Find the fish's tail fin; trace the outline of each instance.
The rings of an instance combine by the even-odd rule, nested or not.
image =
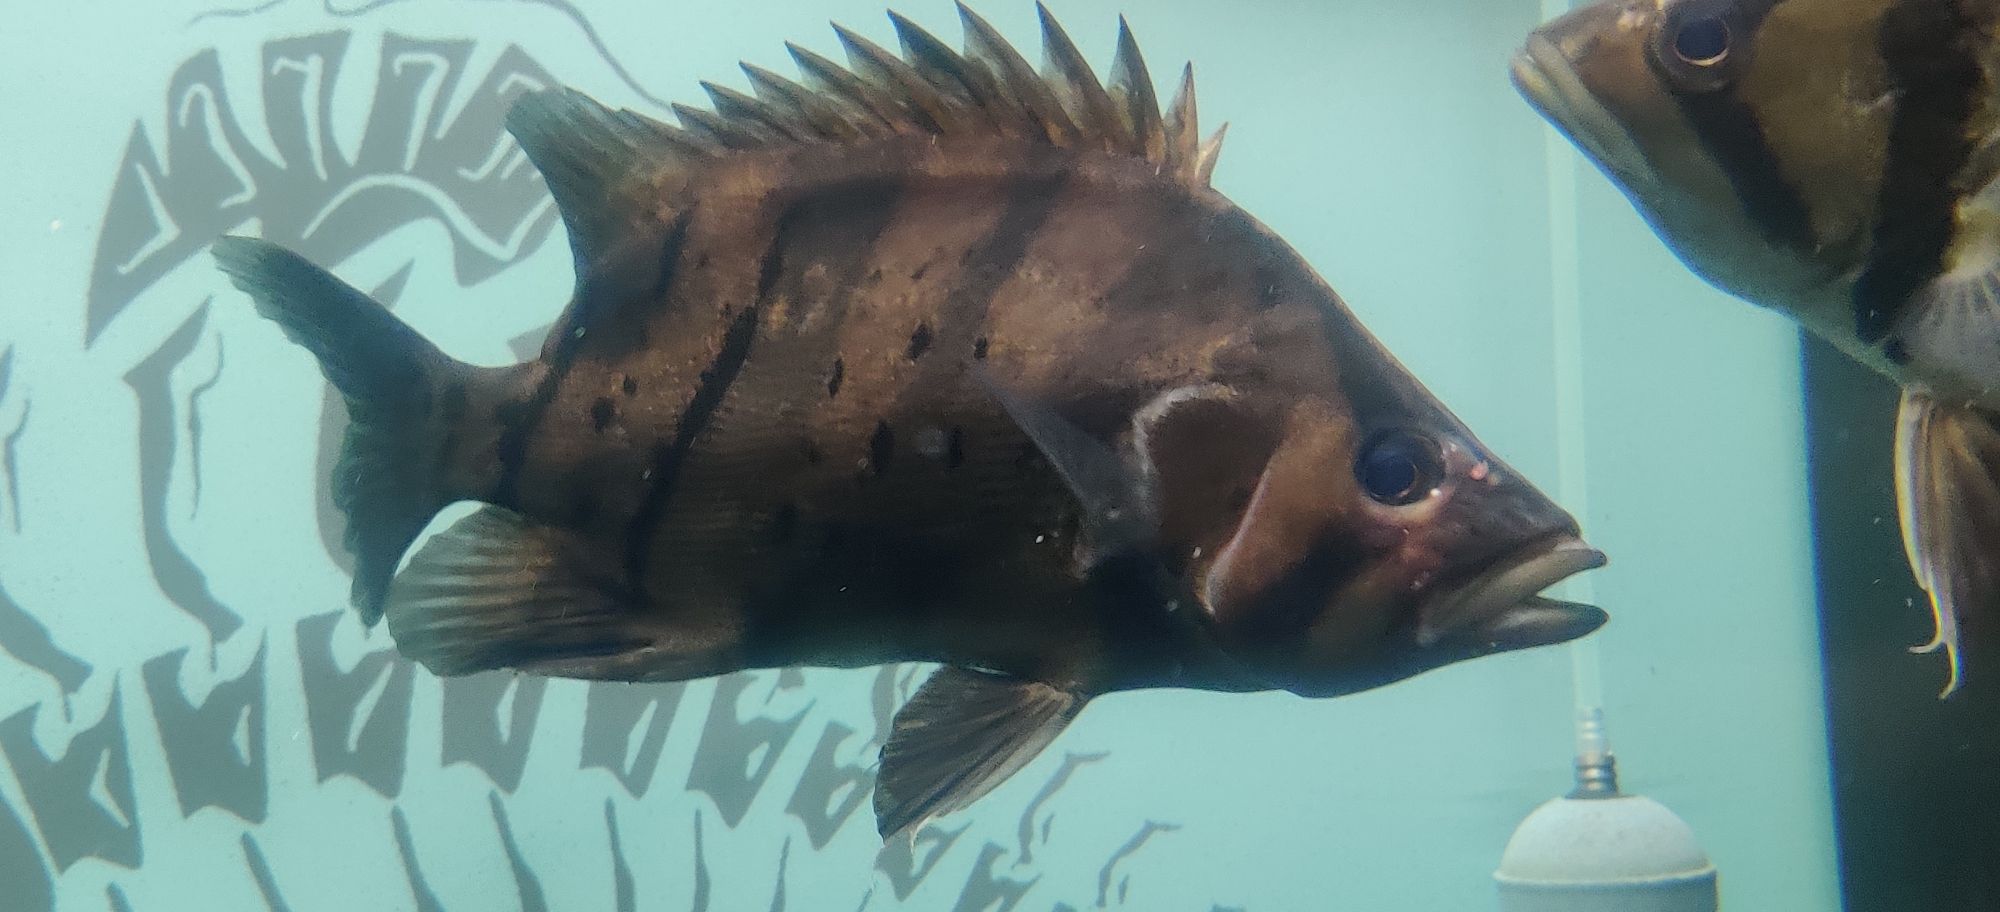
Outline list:
[[[332,478],[332,500],[346,516],[345,545],[356,560],[352,598],[367,625],[376,623],[399,559],[437,512],[453,500],[442,476],[442,427],[451,417],[437,415],[439,399],[448,388],[463,391],[473,367],[451,359],[382,304],[294,252],[264,240],[227,236],[212,244],[214,259],[236,286],[253,298],[257,312],[280,325],[286,336],[309,351],[345,401],[349,423]]]

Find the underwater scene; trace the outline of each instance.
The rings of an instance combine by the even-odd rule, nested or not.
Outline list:
[[[607,0],[174,0],[101,6],[17,3],[0,43],[8,119],[0,303],[0,910],[1505,910],[1509,912],[2000,909],[2000,651],[1988,649],[2000,578],[2000,8],[1967,0],[1247,0],[611,2]]]

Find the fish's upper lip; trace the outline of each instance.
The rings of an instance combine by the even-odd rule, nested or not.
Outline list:
[[[1539,32],[1532,34],[1510,62],[1511,78],[1519,93],[1557,130],[1578,145],[1589,157],[1631,188],[1650,187],[1655,181],[1637,144],[1575,73],[1567,57],[1555,42]]]
[[[1577,573],[1604,566],[1608,561],[1605,555],[1573,535],[1565,533],[1544,540],[1494,563],[1472,578],[1443,593],[1424,607],[1416,630],[1418,645],[1427,647],[1453,635],[1487,624],[1503,613],[1529,603],[1555,606],[1564,604],[1540,598],[1537,593]],[[1569,606],[1581,611],[1588,606]]]

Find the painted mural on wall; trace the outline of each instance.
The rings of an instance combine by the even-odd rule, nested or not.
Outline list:
[[[145,337],[118,378],[135,419],[116,442],[137,496],[97,507],[131,533],[103,544],[151,579],[157,597],[124,605],[79,605],[48,585],[12,591],[0,573],[0,667],[15,662],[46,682],[40,698],[0,720],[0,868],[9,907],[149,908],[203,901],[223,908],[346,909],[338,879],[348,868],[295,848],[299,834],[337,825],[396,903],[410,909],[487,908],[502,894],[526,910],[549,909],[551,865],[594,870],[608,908],[743,908],[716,898],[757,893],[768,908],[1120,908],[1130,886],[1129,860],[1153,840],[1174,838],[1172,821],[1147,821],[1099,857],[1059,859],[1095,870],[1095,889],[1064,896],[1043,884],[1066,788],[1087,779],[1100,754],[1072,754],[1053,765],[1005,839],[977,836],[949,817],[905,841],[878,848],[868,805],[875,756],[894,710],[924,669],[753,672],[700,683],[637,686],[491,674],[440,680],[396,656],[385,633],[363,631],[342,602],[344,586],[299,586],[290,601],[246,597],[218,542],[259,534],[239,508],[217,517],[213,492],[236,483],[241,457],[219,465],[220,442],[257,438],[244,409],[215,407],[226,389],[255,387],[221,310],[242,305],[219,274],[196,280],[210,292],[184,295],[213,238],[248,226],[331,267],[417,227],[424,244],[369,291],[396,303],[420,260],[443,261],[469,301],[561,241],[549,194],[501,125],[513,95],[566,77],[539,64],[534,47],[358,27],[376,3],[342,14],[329,8],[320,30],[265,39],[253,54],[213,47],[162,75],[164,110],[138,113],[98,231],[80,345],[85,352]],[[35,349],[0,342],[0,549],[20,555],[71,517],[23,494],[64,457],[36,449],[36,430],[72,407],[71,392],[34,383]],[[317,460],[281,477],[315,480],[317,491],[269,496],[269,511],[311,510],[321,536],[310,560],[346,570],[325,479],[345,418],[330,390],[319,403]],[[172,612],[185,636],[136,661],[106,659],[57,614],[92,611],[105,638],[131,613]],[[652,98],[610,57],[583,15],[547,0],[572,27],[549,47],[593,57],[641,98]],[[841,877],[796,874],[858,866]],[[309,537],[283,546],[310,552]]]

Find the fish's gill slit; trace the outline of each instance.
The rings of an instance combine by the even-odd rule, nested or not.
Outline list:
[[[1897,3],[1884,14],[1877,37],[1879,54],[1898,97],[1892,117],[1879,187],[1871,249],[1853,293],[1854,326],[1860,341],[1872,345],[1884,340],[1917,290],[1941,274],[1956,226],[1956,203],[1962,191],[1957,180],[1975,152],[1975,143],[1968,130],[1988,81],[1971,42],[1977,26],[1961,3]]]

